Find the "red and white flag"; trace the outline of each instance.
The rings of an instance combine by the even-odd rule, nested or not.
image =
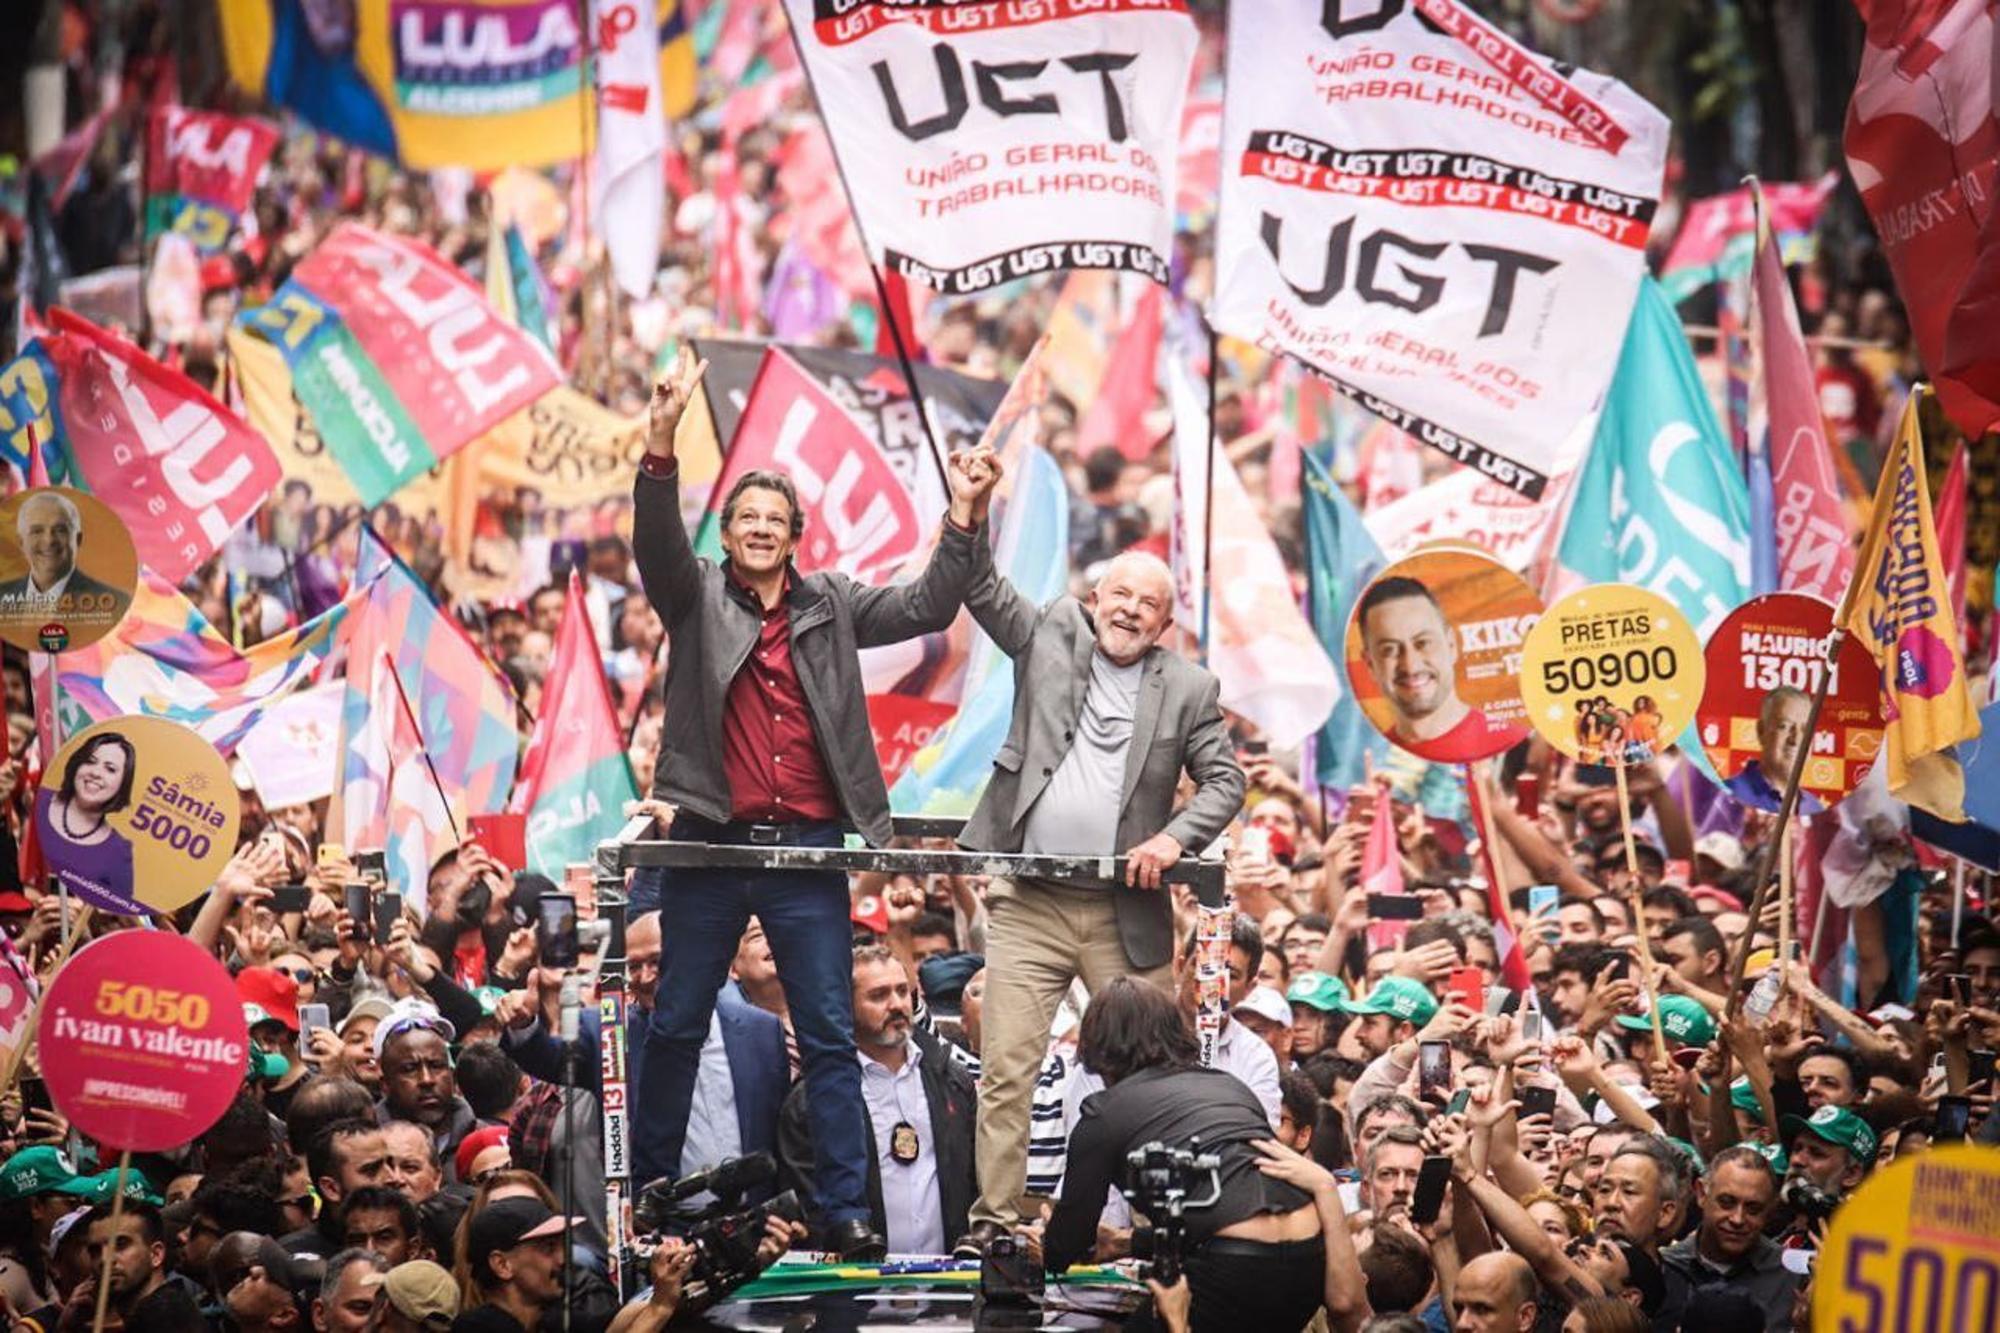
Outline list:
[[[1768,223],[1759,227],[1753,273],[1752,327],[1755,364],[1751,400],[1751,433],[1764,435],[1771,468],[1779,590],[1812,595],[1837,605],[1854,575],[1855,555],[1839,481],[1819,405],[1814,374],[1775,237]]]
[[[598,132],[592,203],[619,288],[634,299],[650,296],[657,270],[665,204],[664,159],[667,138],[660,86],[659,30],[649,6],[638,0],[593,0],[590,6]]]

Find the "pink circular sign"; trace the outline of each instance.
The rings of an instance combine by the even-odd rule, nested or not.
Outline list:
[[[180,936],[160,931],[131,930],[109,935],[80,949],[56,975],[44,999],[37,1032],[43,1071],[52,1101],[79,1131],[111,1148],[147,1152],[182,1146],[214,1125],[245,1081],[250,1043],[238,993],[227,970],[204,950]]]

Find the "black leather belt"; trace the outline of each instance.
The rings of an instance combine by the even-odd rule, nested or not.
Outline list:
[[[732,830],[740,832],[747,844],[758,846],[775,846],[799,843],[809,836],[821,834],[834,825],[828,821],[805,821],[781,824],[747,823],[738,821],[728,826]]]

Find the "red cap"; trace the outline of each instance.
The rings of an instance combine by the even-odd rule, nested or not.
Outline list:
[[[502,1125],[492,1125],[477,1129],[462,1140],[456,1151],[454,1164],[457,1180],[462,1184],[468,1184],[473,1166],[480,1154],[492,1147],[510,1147],[508,1128]]]
[[[246,1004],[255,1004],[294,1033],[300,1026],[297,1007],[298,985],[293,978],[272,968],[254,967],[244,969],[236,978],[239,999]]]
[[[888,924],[886,902],[877,894],[866,894],[857,899],[851,910],[851,919],[854,924],[862,926],[878,934],[887,934]]]
[[[32,913],[36,905],[26,894],[18,890],[0,890],[0,914]]]

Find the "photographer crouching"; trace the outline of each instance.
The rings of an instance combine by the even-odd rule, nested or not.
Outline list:
[[[1108,1189],[1116,1183],[1153,1226],[1151,1236],[1135,1232],[1134,1253],[1151,1252],[1156,1276],[1170,1284],[1176,1268],[1185,1273],[1191,1297],[1189,1328],[1302,1329],[1324,1303],[1336,1329],[1353,1327],[1367,1316],[1364,1284],[1330,1174],[1273,1143],[1270,1121],[1254,1094],[1232,1074],[1199,1066],[1196,1040],[1172,997],[1156,986],[1120,977],[1092,998],[1081,1023],[1078,1058],[1105,1081],[1105,1089],[1086,1100],[1070,1141],[1062,1194],[1040,1235],[1044,1268],[1056,1274],[1091,1255]]]

